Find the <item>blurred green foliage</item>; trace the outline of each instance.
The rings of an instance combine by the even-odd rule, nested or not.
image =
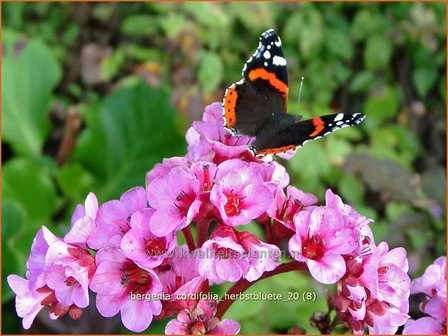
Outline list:
[[[306,117],[337,112],[363,112],[368,116],[360,127],[345,129],[325,139],[308,144],[290,161],[285,163],[295,185],[322,198],[327,187],[331,187],[358,211],[374,219],[372,226],[377,241],[385,239],[392,247],[403,246],[408,250],[412,274],[417,274],[437,256],[446,254],[445,229],[446,173],[446,68],[445,3],[292,3],[250,2],[213,3],[209,2],[164,3],[3,3],[2,116],[2,178],[3,332],[20,332],[19,322],[12,312],[12,294],[5,281],[7,274],[23,274],[32,240],[40,225],[45,225],[61,235],[67,231],[72,210],[92,190],[102,202],[115,198],[132,186],[144,185],[144,174],[165,157],[184,154],[186,147],[183,136],[191,120],[199,119],[206,104],[221,100],[226,86],[240,79],[242,66],[257,45],[259,34],[269,28],[275,28],[283,40],[290,81],[289,111]],[[255,285],[251,291],[284,292],[300,289],[318,292],[318,303],[299,302],[235,303],[227,314],[241,321],[243,333],[280,333],[295,325],[303,326],[310,333],[317,332],[307,323],[312,311],[325,309],[324,295],[312,282],[294,274],[286,274]],[[299,111],[296,103],[300,76],[306,77]],[[152,325],[150,332],[162,333],[165,320]],[[102,331],[96,319],[87,332]],[[39,325],[36,332],[52,332],[51,327]],[[74,331],[76,322],[67,325],[66,333]]]

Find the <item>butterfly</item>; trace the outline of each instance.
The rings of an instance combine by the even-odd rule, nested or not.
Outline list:
[[[366,116],[360,113],[349,114],[341,113],[316,117],[302,121],[300,116],[287,114],[288,86],[287,63],[284,57],[281,40],[273,29],[269,29],[261,34],[258,47],[245,64],[242,71],[243,78],[229,87],[224,94],[223,105],[223,113],[226,127],[233,133],[255,137],[255,141],[250,145],[249,149],[254,155],[259,156],[270,154],[277,154],[303,146],[306,142],[320,138],[338,129],[359,124]]]

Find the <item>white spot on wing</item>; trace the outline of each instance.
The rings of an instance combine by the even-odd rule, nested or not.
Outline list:
[[[338,113],[334,119],[334,121],[339,121],[343,119],[344,115],[343,113],[339,113],[339,115]]]
[[[275,55],[273,58],[273,64],[277,66],[286,66],[286,59],[280,56]]]
[[[269,59],[271,57],[271,53],[267,50],[263,53],[263,57],[266,59]]]

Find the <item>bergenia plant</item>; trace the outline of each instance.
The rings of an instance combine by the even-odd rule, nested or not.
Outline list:
[[[446,259],[441,257],[418,279],[410,284],[406,251],[402,248],[390,249],[386,242],[375,242],[370,226],[372,221],[359,213],[332,191],[327,189],[324,204],[319,205],[317,197],[293,187],[285,168],[276,161],[264,161],[252,155],[247,149],[248,138],[234,136],[225,129],[221,104],[215,103],[206,108],[202,121],[194,122],[186,136],[188,151],[185,156],[166,159],[147,173],[145,187],[136,187],[124,193],[119,199],[99,204],[93,192],[88,195],[84,204],[77,207],[73,213],[71,229],[64,237],[57,237],[44,227],[36,234],[27,264],[26,278],[11,274],[7,280],[16,295],[16,309],[25,329],[29,329],[40,310],[47,307],[51,320],[67,315],[74,319],[79,318],[87,306],[94,304],[102,316],[111,317],[119,314],[125,327],[134,332],[140,332],[150,328],[153,320],[170,317],[165,329],[166,334],[237,334],[241,328],[239,322],[225,318],[225,313],[234,301],[226,295],[221,298],[210,292],[210,284],[234,283],[227,293],[240,294],[257,282],[284,272],[301,272],[326,285],[336,284],[334,292],[328,294],[328,323],[317,324],[322,332],[331,333],[335,326],[343,324],[356,333],[394,334],[406,322],[405,332],[445,333],[446,279]],[[415,321],[408,319],[408,300],[411,293],[423,292],[427,297],[421,308],[428,316]],[[257,235],[245,229],[249,223],[258,223],[264,233]],[[96,302],[89,302],[90,292],[95,293]],[[186,244],[178,244],[182,235]]]

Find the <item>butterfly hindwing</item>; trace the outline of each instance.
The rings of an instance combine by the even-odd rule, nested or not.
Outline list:
[[[340,113],[337,114],[322,116],[306,120],[279,123],[277,117],[271,121],[273,127],[266,126],[265,131],[262,130],[257,136],[255,141],[252,145],[252,151],[259,155],[276,154],[292,149],[303,146],[308,141],[318,139],[337,130],[342,128],[359,124],[365,117],[362,113],[348,114]]]

